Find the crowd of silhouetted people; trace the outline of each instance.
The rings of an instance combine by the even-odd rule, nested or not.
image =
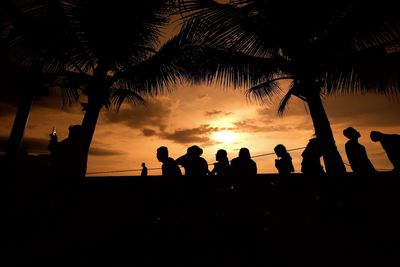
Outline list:
[[[363,175],[367,174],[374,174],[376,171],[374,167],[368,157],[365,147],[358,142],[358,139],[362,136],[359,132],[352,127],[347,127],[343,132],[344,136],[349,139],[345,145],[346,154],[352,169],[355,174],[359,174]],[[400,135],[394,134],[385,134],[378,131],[371,131],[370,137],[373,142],[380,142],[394,168],[393,171],[395,173],[400,173]]]
[[[229,176],[253,176],[257,174],[257,164],[252,158],[249,149],[244,147],[239,150],[238,156],[229,161],[227,150],[219,149],[216,154],[213,168],[209,171],[209,165],[206,160],[202,157],[203,149],[196,145],[188,147],[186,153],[175,160],[169,156],[168,148],[164,146],[158,147],[156,157],[162,164],[162,176],[182,176],[181,166],[183,168],[185,176],[201,176],[206,175]],[[50,139],[48,148],[51,153],[49,157],[49,165],[50,173],[61,177],[84,177],[86,172],[86,160],[87,156],[84,147],[84,140],[85,136],[84,131],[81,125],[73,125],[69,127],[69,136],[62,141],[58,141],[58,137],[54,129],[50,135]],[[343,134],[348,140],[345,145],[345,150],[349,164],[353,172],[358,175],[367,175],[376,173],[376,169],[369,159],[365,147],[359,143],[360,133],[351,126],[343,130]],[[321,163],[321,158],[324,154],[323,147],[320,141],[317,137],[312,137],[308,142],[304,150],[301,155],[302,157],[300,172],[306,175],[317,176],[325,175],[325,170]],[[377,131],[371,131],[370,137],[373,142],[379,142],[386,153],[388,158],[394,167],[393,172],[400,173],[400,135],[396,134],[387,134]],[[275,166],[279,174],[285,176],[289,175],[295,171],[291,156],[286,148],[283,144],[279,144],[273,149],[278,159],[275,159]],[[146,165],[143,161],[141,176],[147,176],[149,172]]]
[[[255,161],[251,159],[251,155],[248,148],[241,148],[237,157],[229,161],[227,151],[223,149],[217,151],[214,165],[211,171],[207,162],[202,156],[204,150],[197,145],[193,145],[188,148],[186,153],[175,160],[169,156],[168,148],[164,146],[157,148],[157,158],[162,164],[162,176],[178,176],[182,175],[180,165],[184,170],[184,175],[189,176],[218,175],[216,176],[253,176],[257,174],[257,165]],[[85,158],[83,146],[84,134],[82,126],[78,125],[69,126],[69,136],[65,139],[59,142],[57,136],[54,132],[50,134],[49,149],[51,152],[51,168],[53,172],[65,177],[82,177],[85,173]],[[343,132],[344,136],[349,139],[345,145],[346,154],[352,170],[356,174],[372,174],[376,172],[375,168],[368,157],[365,147],[358,142],[360,133],[352,127],[347,127]],[[320,160],[323,155],[322,146],[318,138],[314,137],[309,140],[302,154],[301,172],[307,175],[319,176],[326,174]],[[386,134],[373,130],[370,134],[371,141],[380,142],[388,157],[394,167],[393,171],[397,173],[400,172],[400,135],[394,134]],[[288,175],[295,172],[291,157],[284,144],[278,144],[274,149],[276,155],[275,166],[279,174],[284,175]],[[147,176],[147,168],[143,162],[141,176]]]
[[[252,158],[250,149],[244,147],[239,150],[237,157],[230,160],[226,150],[220,148],[215,155],[215,163],[210,165],[203,157],[203,149],[195,144],[187,148],[186,153],[175,159],[171,157],[166,146],[160,146],[156,151],[156,157],[162,164],[162,177],[178,177],[178,179],[160,179],[154,184],[151,179],[136,179],[142,181],[150,181],[140,185],[140,190],[144,190],[146,210],[132,215],[132,220],[139,218],[138,214],[145,217],[144,221],[153,223],[154,227],[166,227],[165,232],[171,236],[196,237],[202,234],[201,229],[206,233],[214,233],[230,235],[241,233],[245,236],[253,232],[248,229],[260,226],[254,231],[254,235],[261,233],[266,225],[274,229],[275,220],[281,220],[281,225],[294,219],[300,222],[308,222],[310,216],[316,216],[320,204],[328,208],[337,203],[347,203],[348,214],[353,214],[355,209],[351,205],[355,204],[345,196],[328,193],[321,198],[320,189],[315,189],[313,181],[306,190],[295,190],[287,195],[284,190],[274,195],[274,188],[262,187],[266,184],[251,178],[257,176],[257,164]],[[50,155],[50,176],[53,182],[52,187],[42,191],[48,195],[43,208],[43,221],[60,228],[58,231],[63,231],[63,227],[68,227],[74,223],[74,210],[82,199],[80,183],[85,174],[85,162],[84,131],[81,125],[71,125],[68,137],[60,141],[54,130],[50,135],[49,145]],[[356,129],[349,127],[342,132],[350,140],[345,143],[345,150],[353,172],[357,175],[364,176],[372,175],[377,172],[368,157],[366,148],[357,141],[361,135]],[[301,170],[305,177],[319,177],[326,174],[320,160],[324,153],[319,138],[313,137],[308,142],[302,153]],[[373,142],[380,142],[394,168],[393,172],[400,173],[400,135],[372,131],[370,137]],[[277,144],[274,149],[276,155],[275,166],[280,176],[289,177],[295,170],[290,153],[283,144]],[[148,176],[148,168],[143,161],[141,176]],[[276,182],[285,185],[287,180],[277,176]],[[205,176],[217,176],[222,179],[201,179]],[[268,188],[270,194],[265,194],[264,188]],[[265,201],[259,201],[262,194]],[[328,210],[326,215],[328,220],[330,215]],[[320,181],[330,179],[316,179]],[[188,177],[195,179],[184,179]]]
[[[157,149],[157,158],[162,164],[162,176],[178,176],[182,175],[179,166],[184,168],[186,176],[199,176],[206,175],[229,176],[253,176],[257,174],[257,163],[251,159],[249,148],[241,148],[237,157],[229,161],[226,150],[220,148],[216,154],[216,161],[212,170],[209,170],[207,161],[201,157],[203,151],[199,146],[195,145],[188,148],[186,154],[181,156],[175,160],[169,156],[167,147],[162,146]],[[376,169],[371,162],[368,157],[365,147],[358,142],[360,133],[352,127],[347,127],[343,132],[344,136],[350,140],[345,143],[346,154],[352,170],[356,175],[368,175],[376,173]],[[326,174],[320,160],[323,155],[322,146],[317,138],[313,137],[309,141],[302,153],[301,171],[304,175],[319,176]],[[380,142],[388,157],[394,167],[393,172],[400,173],[400,135],[392,134],[386,134],[376,131],[372,131],[370,135],[371,140],[375,142]],[[289,175],[295,171],[291,156],[284,145],[278,144],[274,149],[276,155],[275,166],[280,175]]]

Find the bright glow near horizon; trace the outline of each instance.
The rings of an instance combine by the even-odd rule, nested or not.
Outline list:
[[[235,141],[237,137],[236,133],[235,133],[231,131],[221,131],[213,134],[212,137],[213,139],[219,142],[226,143],[231,143]]]

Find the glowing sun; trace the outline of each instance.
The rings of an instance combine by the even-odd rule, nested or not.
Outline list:
[[[236,140],[236,134],[234,132],[226,131],[221,131],[213,134],[212,138],[217,141],[219,142],[226,143],[230,143]]]

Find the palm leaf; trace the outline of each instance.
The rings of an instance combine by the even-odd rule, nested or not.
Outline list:
[[[280,87],[277,79],[271,79],[259,84],[255,86],[254,86],[247,90],[247,98],[251,100],[252,99],[253,99],[261,103],[270,102],[272,97],[278,93],[282,91]]]
[[[264,43],[272,39],[261,40],[260,37],[262,32],[269,32],[265,27],[260,31],[259,25],[260,17],[245,5],[235,4],[220,4],[214,1],[199,1],[193,0],[191,1],[183,1],[180,5],[180,10],[183,15],[185,23],[182,33],[188,35],[191,40],[201,40],[209,46],[219,48],[226,48],[242,52],[251,55],[259,57],[266,57],[276,53],[274,46],[269,43]]]
[[[294,82],[292,82],[289,87],[289,89],[287,93],[285,95],[280,102],[278,109],[278,116],[283,116],[289,103],[294,92],[293,88],[294,84]]]
[[[398,94],[400,82],[400,52],[390,53],[383,47],[378,47],[356,52],[350,55],[346,56],[345,60],[336,62],[333,69],[327,72],[327,90],[328,94],[343,93],[362,93],[371,92],[388,94],[393,96]]]
[[[110,94],[110,98],[112,103],[114,107],[117,111],[119,110],[124,101],[126,101],[135,105],[140,104],[145,104],[145,100],[136,92],[128,89],[122,88],[112,88]]]
[[[101,2],[93,0],[64,0],[64,7],[68,15],[70,22],[74,27],[76,34],[87,54],[91,56],[95,64],[112,65],[117,69],[119,64],[124,64],[130,60],[138,57],[143,58],[143,54],[147,54],[149,50],[148,47],[156,47],[159,40],[160,30],[168,23],[167,16],[170,12],[170,7],[166,1],[157,0],[142,2],[140,8],[133,8],[130,2],[119,0],[116,2],[105,1]]]

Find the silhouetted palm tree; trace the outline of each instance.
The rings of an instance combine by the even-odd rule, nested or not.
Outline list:
[[[343,162],[337,150],[329,121],[322,103],[321,96],[342,93],[356,93],[373,92],[394,95],[398,93],[400,84],[400,25],[397,10],[390,1],[369,4],[362,1],[320,1],[322,2],[251,0],[232,0],[228,5],[208,0],[181,0],[180,8],[187,22],[185,28],[185,38],[197,44],[223,51],[222,63],[218,63],[218,52],[213,59],[197,67],[203,69],[202,77],[236,85],[251,84],[250,95],[262,101],[280,91],[280,82],[286,80],[290,82],[289,91],[282,101],[278,112],[282,114],[292,95],[299,97],[307,103],[316,133],[322,144],[325,165],[329,174],[340,174],[345,172]],[[232,53],[231,66],[226,60],[226,51],[234,51],[241,54],[238,61],[236,53]],[[249,60],[243,61],[244,57],[253,57],[253,62]],[[238,73],[236,67],[241,68]],[[237,74],[244,75],[237,78]]]
[[[28,119],[34,96],[48,94],[46,84],[50,82],[51,78],[43,75],[43,72],[59,72],[65,69],[65,53],[71,46],[71,42],[72,38],[66,34],[66,18],[60,11],[60,6],[54,1],[48,1],[46,6],[38,1],[4,0],[2,4],[3,11],[0,15],[0,34],[3,45],[3,49],[8,56],[15,64],[21,63],[21,70],[28,69],[20,78],[26,79],[20,86],[26,86],[20,90],[20,100],[10,136],[6,152],[8,156],[13,157],[17,155],[20,149],[24,132]]]
[[[135,9],[126,1],[101,2],[93,0],[65,0],[59,2],[63,17],[66,17],[66,24],[59,28],[65,36],[72,34],[68,41],[73,43],[60,54],[67,59],[60,64],[59,55],[53,57],[54,62],[46,62],[50,65],[55,64],[64,66],[62,71],[55,72],[57,79],[50,85],[62,87],[66,97],[66,101],[78,101],[79,92],[83,92],[87,97],[87,103],[82,103],[85,113],[82,124],[87,134],[85,145],[87,154],[93,136],[100,111],[103,107],[115,106],[118,110],[124,100],[136,103],[144,101],[141,95],[154,95],[165,90],[180,77],[180,69],[175,66],[176,46],[171,45],[158,49],[161,28],[167,24],[172,7],[170,1],[153,0],[142,3]]]
[[[73,58],[79,71],[66,73],[66,85],[71,88],[78,85],[87,97],[87,103],[83,104],[85,112],[82,125],[87,134],[86,151],[88,152],[100,111],[104,106],[108,107],[113,104],[118,108],[125,99],[134,102],[143,102],[141,95],[154,95],[168,88],[170,84],[176,81],[178,76],[170,62],[168,56],[163,55],[163,48],[158,49],[161,30],[168,22],[168,18],[172,9],[169,1],[154,0],[142,2],[135,8],[130,1],[119,0],[115,1],[77,0],[68,0],[63,4],[67,15],[77,35],[79,42],[85,53],[81,54],[77,53]]]

